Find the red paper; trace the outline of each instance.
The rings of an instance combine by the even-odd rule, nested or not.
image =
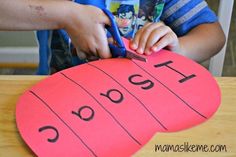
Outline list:
[[[120,156],[130,156],[145,145],[156,132],[171,132],[186,129],[192,127],[205,121],[210,118],[217,109],[220,103],[220,91],[216,82],[209,72],[196,63],[186,58],[165,50],[159,52],[147,57],[148,63],[132,60],[119,58],[102,60],[93,62],[68,69],[48,77],[23,94],[18,102],[16,110],[16,119],[18,128],[23,138],[36,155],[41,156]]]

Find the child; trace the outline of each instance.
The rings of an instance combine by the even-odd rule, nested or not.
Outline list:
[[[130,47],[138,53],[148,55],[161,49],[166,48],[172,51],[188,57],[198,62],[201,62],[208,59],[219,51],[224,44],[225,38],[217,19],[216,15],[209,9],[206,2],[202,0],[124,0],[106,0],[106,7],[112,12],[116,18],[118,26],[119,26],[121,35],[132,40]],[[79,58],[82,59],[88,58],[92,55],[102,58],[107,58],[111,57],[108,49],[103,45],[107,45],[107,44],[104,38],[104,32],[100,30],[96,31],[87,27],[80,27],[80,30],[84,32],[73,38],[78,40],[73,44],[79,46]],[[57,41],[56,45],[52,42],[51,46],[53,46],[50,53],[52,57],[49,62],[50,62],[51,72],[55,72],[72,66],[81,62],[75,61],[75,53],[70,53],[71,49],[67,41],[63,37],[62,33],[53,30],[52,41]],[[92,14],[89,14],[90,18],[88,18],[87,12],[82,15],[82,19],[86,24],[89,19],[93,18]],[[95,33],[100,33],[100,40],[96,40],[97,38],[92,39],[91,32]],[[79,3],[84,0],[74,0]],[[67,46],[62,47],[61,45],[65,45],[65,41]],[[69,32],[72,36],[75,34]],[[60,38],[60,43],[58,38]]]
[[[206,2],[202,0],[106,0],[107,7],[115,16],[122,35],[133,40],[130,46],[138,53],[148,55],[161,49],[165,48],[190,58],[199,62],[206,60],[218,52],[223,46],[225,41],[225,37],[214,13],[208,7]],[[31,23],[36,23],[35,26],[38,29],[55,29],[64,28],[70,36],[70,39],[63,30],[46,31],[40,31],[37,33],[39,41],[41,59],[40,66],[40,74],[50,74],[49,66],[54,70],[53,72],[61,70],[72,66],[79,63],[75,61],[71,49],[70,40],[71,38],[74,47],[80,50],[79,56],[83,58],[91,56],[97,56],[101,58],[109,58],[111,55],[108,46],[106,34],[104,30],[104,25],[109,24],[109,20],[103,12],[98,8],[92,6],[77,4],[73,2],[63,0],[45,1],[30,1],[29,9],[35,13],[40,19],[29,18]],[[18,1],[27,2],[23,0],[16,0],[15,5]],[[2,3],[11,3],[9,2],[0,1]],[[15,25],[10,25],[14,30]],[[24,24],[21,28],[25,27]]]

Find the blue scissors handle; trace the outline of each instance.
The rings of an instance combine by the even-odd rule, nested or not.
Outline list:
[[[116,42],[116,45],[112,44],[109,43],[109,47],[111,51],[112,55],[112,57],[126,57],[126,49],[121,37],[118,26],[117,25],[115,19],[113,15],[110,11],[105,8],[101,10],[103,10],[103,11],[108,17],[110,21],[111,25],[107,25],[106,28],[107,30],[111,35]]]

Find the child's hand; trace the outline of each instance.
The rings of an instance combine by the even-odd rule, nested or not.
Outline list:
[[[74,5],[73,10],[70,6],[70,13],[66,20],[66,23],[65,28],[69,35],[72,41],[72,42],[77,49],[78,55],[82,59],[88,58],[92,56],[94,56],[102,58],[110,58],[111,56],[109,48],[105,30],[104,29],[104,24],[109,25],[110,23],[109,18],[104,14],[102,10],[96,7],[87,5],[81,5],[78,4]],[[84,52],[84,54],[80,53]]]
[[[165,25],[164,23],[160,22],[158,23],[147,23],[144,27],[137,31],[136,35],[135,36],[130,45],[133,50],[136,50],[137,53],[142,54],[149,55],[154,52],[156,52],[166,47],[168,49],[172,51],[179,51],[180,47],[179,42],[177,35],[173,32],[171,28]]]

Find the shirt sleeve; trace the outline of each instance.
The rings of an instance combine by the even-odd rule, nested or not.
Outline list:
[[[203,0],[166,0],[166,2],[161,19],[165,24],[172,28],[172,29],[178,36],[182,36],[189,32],[191,29],[201,24],[206,23],[212,23],[217,21],[218,20],[216,14],[209,8],[207,3]]]

